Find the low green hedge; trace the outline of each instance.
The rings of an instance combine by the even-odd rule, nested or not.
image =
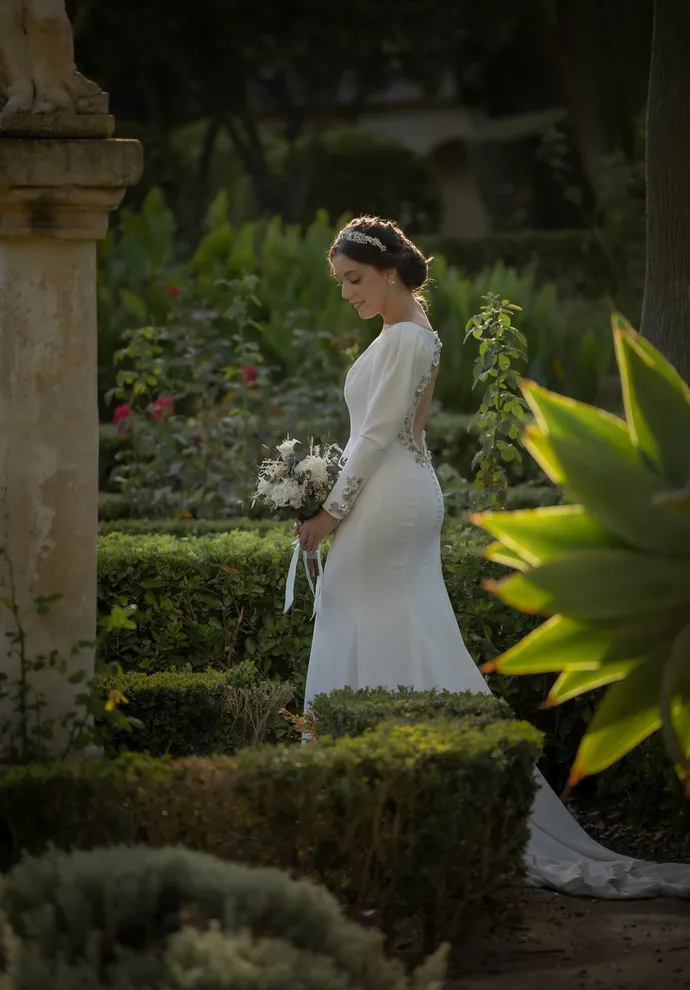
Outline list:
[[[469,905],[492,892],[507,875],[520,873],[535,785],[532,768],[540,749],[540,734],[529,725],[503,720],[479,726],[472,720],[439,720],[412,726],[386,722],[358,737],[303,746],[248,748],[231,757],[156,760],[140,757],[13,769],[0,772],[0,834],[6,866],[24,853],[42,852],[50,843],[58,848],[85,848],[144,839],[154,847],[180,845],[250,864],[276,866],[320,881],[343,902],[357,909],[377,909],[381,925],[390,930],[395,919],[423,913],[428,925],[438,922],[440,935],[450,934]]]
[[[262,675],[295,680],[299,694],[305,677],[313,627],[311,620],[312,602],[303,572],[298,580],[295,605],[290,613],[283,615],[284,587],[292,550],[292,536],[280,531],[264,534],[236,532],[183,540],[168,536],[133,536],[113,534],[98,539],[99,614],[107,615],[115,605],[136,604],[136,630],[119,630],[108,637],[102,648],[102,660],[119,662],[124,669],[152,671],[187,665],[198,671],[210,666],[224,668],[247,658],[255,661]],[[481,579],[504,572],[477,556],[476,549],[486,538],[449,532],[443,540],[443,566],[451,599],[470,650],[479,658],[490,658],[522,637],[537,621],[507,607],[481,589]]]
[[[241,748],[265,741],[273,730],[285,724],[278,712],[290,702],[294,692],[290,683],[260,679],[255,665],[247,661],[227,671],[207,671],[203,672],[169,671],[150,674],[134,672],[121,676],[100,678],[97,689],[107,698],[114,692],[127,700],[122,703],[124,713],[142,723],[129,731],[115,730],[103,724],[110,752],[125,749],[160,756],[168,754],[174,757],[197,755],[230,754]]]
[[[243,516],[232,519],[139,519],[124,518],[100,522],[99,533],[104,536],[113,533],[121,533],[129,535],[168,535],[180,538],[198,537],[222,533],[240,531],[266,533],[278,530],[290,532],[292,523],[269,519],[250,519]]]
[[[315,722],[317,735],[338,738],[346,736],[358,736],[382,722],[393,719],[410,723],[438,717],[473,719],[479,725],[514,718],[513,713],[505,701],[497,697],[468,692],[454,693],[446,690],[416,691],[405,686],[393,691],[383,688],[355,689],[348,687],[316,696],[309,707]]]
[[[69,854],[53,852],[26,860],[10,872],[0,890],[3,925],[0,935],[0,969],[12,990],[94,990],[101,987],[224,990],[284,990],[289,987],[311,990],[435,990],[444,976],[444,951],[425,964],[424,971],[408,975],[399,961],[387,960],[380,935],[349,920],[328,892],[274,870],[250,868],[187,850],[121,846]]]
[[[106,521],[126,519],[132,515],[133,509],[128,498],[120,492],[100,491],[98,497],[98,510],[99,520]]]

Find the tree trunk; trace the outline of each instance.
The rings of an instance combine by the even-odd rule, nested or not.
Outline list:
[[[646,271],[641,331],[673,364],[686,381],[690,381],[690,2],[686,0],[655,0],[653,37],[647,115],[647,226]]]

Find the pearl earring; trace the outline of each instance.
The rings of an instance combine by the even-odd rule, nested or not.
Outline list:
[[[394,277],[390,277],[388,280],[390,285],[391,285],[395,284],[395,280],[396,281]]]

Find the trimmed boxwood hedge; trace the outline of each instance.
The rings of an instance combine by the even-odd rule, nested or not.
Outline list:
[[[106,699],[114,692],[127,700],[122,703],[123,713],[141,723],[128,731],[113,729],[106,721],[101,728],[106,732],[107,748],[112,753],[123,749],[161,756],[168,754],[174,757],[198,755],[230,754],[244,747],[265,741],[276,728],[284,728],[284,721],[278,712],[293,698],[294,690],[290,683],[260,678],[254,663],[244,662],[227,671],[168,671],[149,674],[133,672],[118,676],[100,678],[97,683],[98,692]]]
[[[262,535],[240,531],[184,540],[162,535],[133,536],[113,533],[98,540],[99,613],[106,616],[115,605],[136,604],[136,630],[121,630],[108,637],[102,648],[102,660],[119,662],[126,670],[156,671],[187,665],[196,671],[210,666],[223,668],[245,659],[254,660],[261,674],[295,680],[299,692],[304,680],[313,627],[311,620],[312,603],[303,573],[298,581],[295,605],[290,613],[283,615],[284,586],[292,550],[292,535],[279,530]],[[481,579],[503,573],[501,569],[480,559],[476,551],[486,537],[453,531],[443,537],[443,567],[451,598],[467,643],[477,658],[494,657],[499,651],[522,637],[537,621],[507,607],[481,589]]]
[[[341,738],[345,736],[358,736],[382,722],[393,719],[410,723],[439,717],[472,719],[478,726],[514,717],[509,705],[503,700],[494,696],[469,692],[455,693],[445,690],[416,691],[408,687],[399,687],[396,691],[380,687],[357,689],[347,687],[315,696],[310,706],[310,712],[314,719],[317,737],[326,736]]]
[[[529,725],[503,720],[479,726],[471,719],[442,719],[410,726],[388,721],[358,737],[303,746],[247,748],[233,757],[156,760],[138,757],[0,770],[0,851],[5,868],[25,853],[42,853],[49,845],[69,849],[145,841],[155,846],[181,845],[247,864],[276,866],[320,881],[343,902],[357,909],[378,909],[380,923],[389,929],[395,919],[423,913],[428,924],[438,923],[441,936],[450,933],[469,906],[496,889],[506,876],[520,872],[528,833],[528,817],[536,789],[532,769],[540,749],[540,734]]]
[[[266,519],[250,519],[242,517],[231,519],[131,519],[125,518],[99,523],[99,534],[108,535],[112,533],[121,533],[129,535],[167,535],[183,538],[198,537],[222,533],[239,531],[265,533],[280,530],[287,533],[291,532],[291,523]]]

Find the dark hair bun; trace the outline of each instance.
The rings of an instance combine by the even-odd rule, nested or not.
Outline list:
[[[368,264],[380,270],[395,268],[405,286],[415,294],[420,296],[428,278],[428,261],[423,254],[402,231],[395,222],[375,217],[359,217],[351,221],[339,232],[330,248],[329,256],[332,260],[335,254],[342,253],[356,261]]]
[[[400,260],[396,267],[404,284],[412,291],[423,288],[428,278],[428,261],[418,248],[413,243],[409,242],[402,247]]]

